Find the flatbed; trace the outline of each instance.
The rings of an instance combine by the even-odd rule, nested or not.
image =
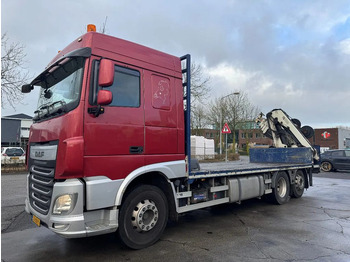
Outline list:
[[[268,149],[252,149],[248,158],[244,156],[237,161],[201,163],[199,170],[192,170],[188,177],[188,188],[177,193],[178,205],[178,212],[181,213],[225,203],[240,202],[247,199],[258,197],[268,194],[271,199],[278,204],[282,204],[288,201],[290,195],[298,198],[302,196],[304,189],[312,185],[312,170],[314,166],[312,160],[312,153],[310,148],[270,148]]]
[[[202,163],[200,165],[200,170],[194,170],[189,174],[189,179],[195,179],[217,177],[226,176],[230,176],[247,175],[268,172],[275,172],[285,170],[295,170],[299,169],[312,168],[312,163],[308,164],[302,164],[280,163],[253,163],[246,159],[235,161],[222,162]]]
[[[260,173],[273,172],[303,169],[308,169],[313,167],[312,154],[311,150],[308,148],[270,148],[266,149],[251,149],[249,157],[241,155],[240,160],[236,161],[205,163],[200,164],[200,170],[192,170],[188,178],[193,179],[225,176],[250,175]]]

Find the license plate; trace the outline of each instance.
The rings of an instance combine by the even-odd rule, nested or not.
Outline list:
[[[40,223],[41,223],[40,219],[34,215],[33,216],[32,221],[39,227],[40,227]]]
[[[18,157],[12,157],[9,159],[14,160],[18,160],[20,158]]]

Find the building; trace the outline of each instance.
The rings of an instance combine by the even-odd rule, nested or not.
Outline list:
[[[245,150],[248,144],[250,147],[255,146],[264,146],[268,147],[273,145],[273,140],[263,135],[262,131],[259,129],[240,129],[239,132],[239,139],[238,148],[242,150]]]
[[[6,116],[1,118],[1,147],[12,146],[20,146],[25,149],[28,142],[30,126],[33,124],[32,117],[25,114],[18,114],[14,115]]]
[[[239,123],[240,128],[238,132],[238,149],[241,150],[245,150],[247,149],[247,145],[249,145],[249,147],[256,146],[264,146],[268,147],[272,145],[273,143],[272,139],[268,138],[264,135],[259,127],[259,125],[254,121],[247,121]]]
[[[338,149],[350,148],[350,128],[342,127],[339,127],[335,128],[325,128],[315,129],[315,135],[310,140],[312,144],[321,146],[321,148]]]

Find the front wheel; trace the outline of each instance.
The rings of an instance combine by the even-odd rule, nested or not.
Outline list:
[[[161,236],[166,226],[168,218],[168,208],[166,196],[164,194],[158,187],[150,185],[141,185],[129,193],[125,199],[120,210],[119,219],[119,236],[125,245],[133,249],[141,249],[149,246],[155,243]]]
[[[333,168],[331,163],[327,161],[325,161],[321,163],[321,167],[320,167],[323,172],[330,172],[332,169]]]
[[[298,170],[295,176],[294,182],[291,186],[291,196],[295,198],[299,198],[303,195],[305,187],[305,178],[303,172],[300,170]]]
[[[290,186],[289,179],[286,173],[282,172],[281,173],[277,173],[275,180],[275,189],[274,187],[272,193],[271,197],[273,202],[277,204],[281,205],[288,202],[290,198]]]

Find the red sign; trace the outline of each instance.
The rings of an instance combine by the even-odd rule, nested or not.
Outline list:
[[[323,138],[327,139],[332,135],[328,132],[326,131],[321,134]]]
[[[222,128],[222,133],[226,134],[231,133],[231,131],[227,123],[225,123],[223,129]]]

